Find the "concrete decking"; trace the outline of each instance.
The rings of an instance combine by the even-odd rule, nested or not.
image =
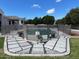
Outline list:
[[[70,53],[69,37],[68,35],[62,32],[59,32],[60,38],[59,39],[55,38],[53,38],[46,43],[45,44],[43,43],[33,43],[30,41],[24,39],[18,36],[19,35],[15,33],[11,35],[10,33],[10,35],[6,35],[4,45],[4,53],[8,54],[6,55],[17,56],[62,56],[66,55]]]

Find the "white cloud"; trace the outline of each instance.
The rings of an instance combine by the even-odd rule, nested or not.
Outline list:
[[[55,12],[55,8],[53,8],[48,10],[45,12],[48,14],[53,14]]]
[[[42,7],[38,4],[33,4],[32,7],[35,8],[40,8]]]
[[[56,2],[61,2],[63,0],[56,0]]]

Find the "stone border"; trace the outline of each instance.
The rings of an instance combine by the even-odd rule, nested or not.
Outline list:
[[[4,53],[11,56],[64,56],[69,54],[70,52],[70,47],[69,40],[69,36],[67,39],[67,51],[65,53],[59,54],[15,54],[8,51],[7,47],[7,43],[6,40],[7,42],[7,37],[5,35],[4,47]]]

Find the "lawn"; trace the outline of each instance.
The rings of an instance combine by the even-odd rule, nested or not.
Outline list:
[[[1,37],[0,40],[0,48],[3,48],[4,42],[4,37]]]
[[[9,56],[4,54],[2,46],[3,46],[3,44],[4,38],[0,38],[0,48],[1,46],[0,51],[0,59],[79,59],[79,37],[78,39],[74,38],[71,38],[70,41],[71,49],[71,53],[69,55],[61,57],[47,57],[49,56],[45,57],[15,57]]]

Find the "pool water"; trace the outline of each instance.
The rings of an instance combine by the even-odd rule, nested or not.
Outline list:
[[[49,29],[27,29],[27,31],[26,31],[28,35],[35,35],[35,32],[38,31],[40,32],[40,35],[47,35],[52,31]]]

